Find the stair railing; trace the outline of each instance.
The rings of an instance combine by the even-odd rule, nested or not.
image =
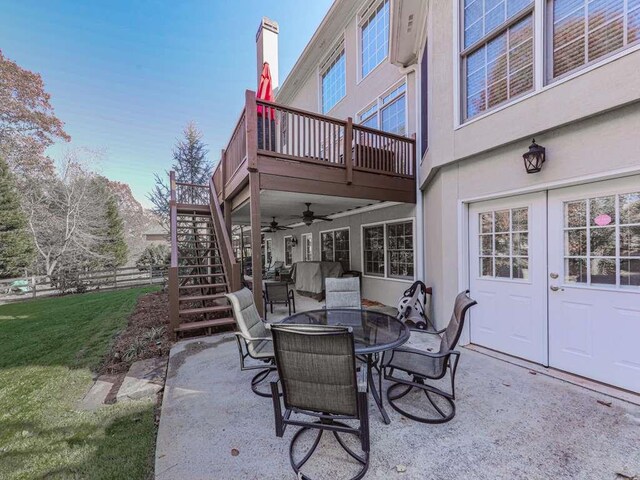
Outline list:
[[[169,204],[170,224],[171,252],[170,265],[168,270],[169,292],[169,319],[171,335],[175,338],[175,332],[180,323],[179,316],[179,288],[178,267],[177,212],[176,189],[176,180],[175,171],[170,171],[170,200]]]
[[[241,268],[233,253],[232,245],[229,233],[225,226],[223,214],[218,195],[213,178],[209,178],[211,214],[219,250],[228,284],[229,291],[233,292],[241,289]],[[225,212],[227,215],[231,212]]]

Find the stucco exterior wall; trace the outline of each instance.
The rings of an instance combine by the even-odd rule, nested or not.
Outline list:
[[[423,190],[426,282],[434,287],[435,318],[439,325],[445,324],[451,312],[452,301],[458,291],[466,286],[462,260],[466,255],[466,211],[464,201],[556,188],[640,171],[640,102],[640,51],[631,49],[559,82],[552,83],[514,102],[460,126],[456,125],[457,91],[455,77],[457,73],[454,37],[454,9],[450,2],[430,2],[426,25],[428,40],[428,58],[429,148],[420,167],[420,184]],[[521,157],[533,138],[547,149],[547,161],[539,174],[526,174]]]
[[[356,15],[349,20],[345,29],[341,34],[333,38],[325,40],[326,45],[325,52],[329,53],[338,42],[340,38],[344,37],[346,72],[346,94],[326,115],[341,119],[352,117],[356,123],[358,113],[367,107],[381,95],[405,78],[407,83],[406,103],[407,111],[407,134],[411,136],[416,130],[416,113],[415,74],[412,70],[406,71],[395,65],[391,64],[388,57],[363,79],[359,80],[360,60],[358,16]],[[319,68],[324,61],[323,56],[312,69],[306,72],[292,72],[292,75],[298,75],[306,78],[288,104],[295,107],[321,113],[321,80]],[[360,2],[364,6],[367,2]]]
[[[347,227],[350,229],[350,249],[351,269],[363,272],[362,261],[361,226],[372,223],[411,218],[415,220],[415,205],[402,204],[334,219],[332,222],[317,222],[308,227],[304,226],[285,231],[265,234],[265,238],[272,238],[272,261],[284,261],[284,236],[293,235],[298,239],[298,245],[293,248],[293,261],[298,262],[302,260],[302,243],[301,234],[312,232],[313,260],[320,260],[320,232]],[[362,296],[367,299],[378,301],[386,305],[395,306],[403,292],[411,285],[412,281],[387,278],[362,277]]]

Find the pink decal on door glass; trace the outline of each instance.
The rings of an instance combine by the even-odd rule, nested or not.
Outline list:
[[[612,221],[612,217],[606,214],[600,214],[594,218],[594,223],[599,226],[604,226],[609,225]]]

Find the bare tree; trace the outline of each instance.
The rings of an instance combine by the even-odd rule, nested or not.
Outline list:
[[[78,266],[85,262],[101,259],[100,246],[104,242],[105,204],[106,200],[103,189],[95,175],[83,166],[83,161],[77,151],[68,153],[58,170],[59,174],[51,177],[45,182],[38,176],[24,176],[22,188],[24,209],[27,215],[27,222],[32,233],[36,250],[45,274],[51,275],[59,268],[70,265]]]

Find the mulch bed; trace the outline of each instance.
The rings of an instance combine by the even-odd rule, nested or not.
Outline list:
[[[125,374],[133,362],[154,357],[168,357],[171,345],[169,336],[168,295],[164,292],[155,292],[140,297],[134,310],[128,320],[128,324],[118,336],[99,370],[98,374]]]

